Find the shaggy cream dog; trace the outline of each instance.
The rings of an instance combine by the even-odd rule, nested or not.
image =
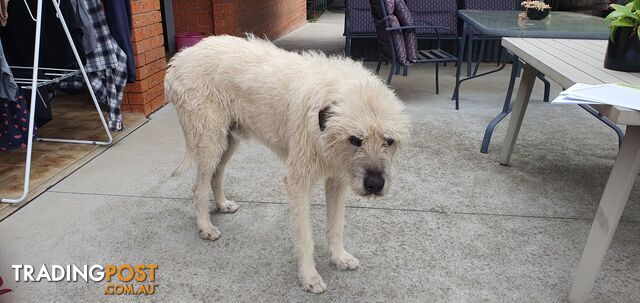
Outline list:
[[[343,220],[347,186],[360,196],[383,196],[388,187],[390,166],[393,156],[408,137],[408,121],[401,102],[383,82],[360,64],[349,59],[333,57],[311,52],[295,53],[279,49],[270,42],[252,37],[242,38],[227,36],[218,36],[205,39],[196,45],[180,52],[171,61],[165,78],[165,95],[175,106],[185,136],[187,156],[173,174],[183,172],[194,161],[197,165],[197,177],[193,188],[198,228],[202,239],[216,240],[221,234],[211,222],[208,201],[209,190],[213,189],[215,208],[221,212],[235,212],[239,206],[225,198],[222,186],[224,168],[237,146],[239,138],[254,138],[266,145],[285,161],[289,172],[285,180],[294,228],[296,253],[300,283],[305,290],[318,293],[326,291],[326,284],[316,270],[313,255],[314,248],[310,215],[310,194],[315,183],[325,181],[327,216],[327,236],[331,262],[341,269],[356,269],[360,262],[343,248]]]

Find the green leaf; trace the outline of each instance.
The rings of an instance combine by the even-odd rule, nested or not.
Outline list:
[[[605,17],[605,20],[610,21],[614,21],[612,20],[617,19],[625,15],[625,13],[621,11],[612,11],[610,14]]]
[[[640,10],[640,0],[636,0],[634,1],[635,5],[635,8],[636,12]]]
[[[614,42],[612,41],[614,41],[615,34],[617,27],[611,27],[610,32],[610,38],[609,36],[610,41]]]
[[[614,39],[617,28],[622,27],[636,27],[636,23],[632,20],[631,20],[624,18],[622,19],[618,19],[610,23],[609,28],[610,26],[610,38],[612,42]]]
[[[610,27],[635,27],[636,25],[636,23],[626,18],[622,18],[614,21],[610,24]]]
[[[618,4],[610,4],[610,7],[616,11],[621,11],[631,13],[631,10],[626,8],[625,6]]]
[[[625,5],[625,8],[629,10],[629,11],[633,11],[634,9],[634,2],[631,1]]]

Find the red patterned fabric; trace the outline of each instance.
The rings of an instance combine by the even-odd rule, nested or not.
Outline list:
[[[0,151],[10,150],[14,149],[25,148],[28,140],[29,112],[27,102],[22,96],[18,96],[17,101],[0,100]]]

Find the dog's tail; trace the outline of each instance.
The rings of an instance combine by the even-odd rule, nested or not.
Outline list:
[[[193,161],[193,158],[190,152],[187,151],[184,156],[183,160],[182,161],[179,165],[173,172],[170,177],[174,177],[179,175],[183,173],[190,168]]]

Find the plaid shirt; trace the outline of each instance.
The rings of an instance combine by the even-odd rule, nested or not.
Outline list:
[[[97,41],[96,48],[86,54],[86,63],[85,68],[93,89],[99,102],[107,106],[109,114],[108,121],[108,125],[111,130],[122,130],[124,127],[120,108],[127,79],[126,55],[111,35],[108,26],[105,14],[100,0],[87,0],[86,3],[92,22],[97,34]],[[84,78],[80,75],[67,81],[62,82],[58,85],[63,89],[77,89],[85,87]]]

